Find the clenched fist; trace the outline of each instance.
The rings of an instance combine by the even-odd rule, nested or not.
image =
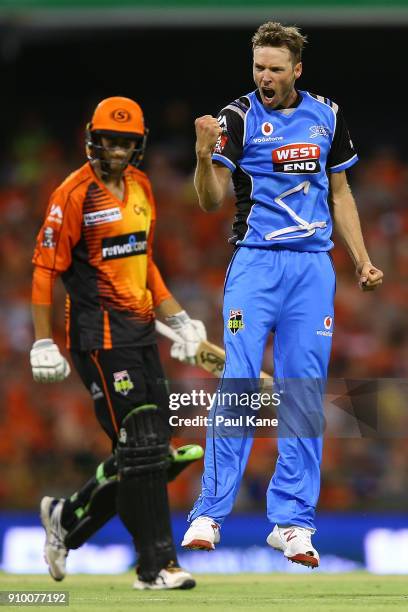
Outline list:
[[[222,129],[219,124],[216,118],[210,115],[205,115],[195,120],[196,140],[196,153],[198,157],[207,156],[211,155],[212,152],[219,137],[222,133]]]
[[[364,291],[370,291],[375,290],[378,286],[382,284],[383,280],[383,272],[379,269],[374,266],[368,261],[360,263],[356,265],[356,274],[359,279],[359,284],[360,288]]]

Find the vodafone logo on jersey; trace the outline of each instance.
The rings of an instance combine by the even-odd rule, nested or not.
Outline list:
[[[268,136],[272,134],[274,127],[273,129],[273,125],[269,122],[264,122],[261,127],[262,134],[265,136]]]
[[[272,156],[273,168],[275,172],[280,172],[298,174],[316,173],[320,171],[320,146],[316,144],[306,143],[292,143],[294,144],[285,145],[272,151]]]
[[[331,338],[333,335],[333,317],[329,315],[328,315],[324,318],[323,322],[324,330],[317,330],[316,333],[319,336],[327,337]]]
[[[329,330],[332,326],[333,320],[331,316],[326,316],[324,320],[324,326],[326,330]]]

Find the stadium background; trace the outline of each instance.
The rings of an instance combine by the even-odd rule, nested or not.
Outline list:
[[[224,274],[232,250],[227,242],[233,213],[233,198],[216,216],[200,213],[193,190],[194,144],[193,118],[205,113],[215,114],[229,100],[252,89],[250,38],[257,25],[268,18],[302,25],[310,41],[304,56],[304,73],[298,86],[332,98],[342,106],[361,160],[349,176],[360,209],[367,245],[374,262],[385,271],[387,281],[378,293],[361,295],[357,288],[350,259],[338,242],[333,253],[337,271],[336,328],[330,374],[333,378],[406,380],[408,369],[407,277],[408,241],[406,134],[403,57],[408,29],[408,12],[403,1],[386,6],[344,1],[323,9],[318,1],[308,9],[305,2],[288,3],[292,8],[269,10],[259,1],[251,12],[242,5],[217,12],[214,2],[182,2],[159,10],[157,3],[125,1],[122,13],[108,3],[76,2],[28,2],[0,2],[0,64],[4,91],[0,175],[0,259],[1,263],[0,308],[0,469],[0,543],[4,543],[2,565],[7,570],[5,544],[13,526],[35,527],[38,502],[45,493],[63,496],[76,490],[110,449],[95,420],[90,401],[75,373],[64,383],[45,387],[32,384],[28,356],[32,340],[30,305],[31,253],[49,195],[62,179],[84,161],[84,126],[97,102],[108,95],[126,95],[141,102],[150,132],[144,168],[152,181],[158,205],[156,259],[171,289],[192,316],[205,320],[211,341],[222,343],[221,299]],[[334,436],[326,442],[319,510],[322,551],[361,566],[369,563],[365,535],[381,545],[406,546],[406,526],[408,495],[408,456],[405,382],[389,394],[387,408],[398,417],[393,431],[399,435],[356,437]],[[276,456],[276,439],[257,439],[232,519],[225,531],[224,543],[232,550],[261,543],[267,530],[263,517],[264,494]],[[201,466],[196,466],[170,487],[173,510],[181,513],[175,529],[181,532],[183,517],[199,491]],[[170,381],[202,377],[202,372],[170,361],[168,342],[160,341],[161,352]],[[56,339],[63,345],[63,291],[60,285],[56,294]],[[333,524],[345,536],[341,552],[325,547],[325,538]],[[98,544],[123,539],[117,523]],[[408,559],[395,553],[400,571],[408,571]],[[270,372],[272,355],[268,347],[264,367]],[[240,537],[252,522],[250,538]],[[27,542],[27,531],[13,534]]]

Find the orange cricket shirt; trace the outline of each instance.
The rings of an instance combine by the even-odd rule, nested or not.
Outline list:
[[[90,164],[86,164],[66,178],[51,196],[43,225],[38,235],[33,258],[34,267],[32,299],[34,304],[51,304],[53,287],[56,277],[60,275],[67,291],[66,323],[68,348],[80,350],[149,344],[154,342],[154,307],[171,296],[153,260],[152,249],[156,210],[150,182],[144,173],[130,166],[124,171],[125,193],[123,202],[116,198],[97,177]]]

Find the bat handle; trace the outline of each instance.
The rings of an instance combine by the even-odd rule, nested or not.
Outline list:
[[[182,338],[172,329],[169,326],[158,320],[155,320],[155,325],[157,333],[167,338],[173,342],[183,343],[184,342]]]

